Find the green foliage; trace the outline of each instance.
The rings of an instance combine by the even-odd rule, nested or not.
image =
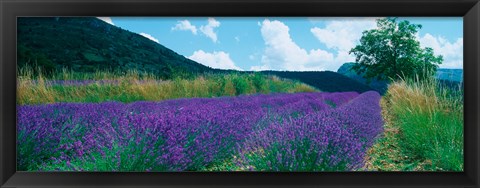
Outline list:
[[[395,83],[390,86],[386,97],[388,104],[387,110],[392,114],[392,123],[399,128],[400,134],[397,134],[398,145],[402,154],[409,157],[413,161],[419,161],[427,164],[423,170],[432,170],[463,171],[463,134],[463,97],[461,92],[457,90],[451,90],[445,87],[440,87],[439,83],[434,79],[426,79],[422,81],[417,80],[407,80]]]
[[[252,81],[255,88],[257,88],[257,92],[264,93],[265,93],[269,90],[268,89],[266,86],[266,82],[263,76],[259,73],[254,73],[253,78],[252,76]]]
[[[236,95],[242,94],[243,93],[247,93],[251,92],[251,87],[249,86],[252,86],[247,79],[235,75],[232,80],[234,86],[236,91]]]
[[[59,163],[52,162],[49,164],[43,164],[34,169],[39,169],[43,171],[87,171],[110,172],[115,171],[126,172],[124,171],[133,172],[158,171],[164,171],[168,168],[164,165],[154,163],[159,154],[152,151],[143,149],[145,145],[143,141],[138,144],[133,141],[127,146],[123,147],[119,147],[114,144],[111,148],[104,148],[104,150],[100,152],[94,152],[86,154],[83,157],[70,160],[63,161]],[[160,145],[162,141],[161,139],[156,145]],[[154,168],[150,167],[154,166]]]
[[[333,148],[329,147],[326,152],[319,155],[317,151],[312,152],[312,141],[305,139],[304,140],[292,141],[289,142],[290,147],[295,147],[294,157],[284,151],[287,151],[279,144],[273,143],[270,149],[266,150],[261,149],[258,151],[251,153],[245,154],[246,159],[253,170],[258,171],[283,171],[287,172],[295,171],[304,172],[321,171],[325,172],[344,171],[348,170],[347,164],[343,161],[341,161],[336,165],[329,164],[329,160],[332,154],[335,152]],[[292,165],[281,161],[287,161],[292,158],[303,163],[299,165]],[[318,164],[319,157],[322,162]]]
[[[93,53],[83,53],[83,57],[84,57],[86,61],[91,62],[101,62],[105,61],[104,57],[98,55]]]
[[[336,105],[333,101],[327,100],[325,100],[325,103],[333,108],[337,107],[336,106]]]
[[[34,69],[32,73],[36,75],[40,74],[38,73],[43,73],[48,75],[55,71],[56,68],[54,63],[44,54],[40,52],[36,52],[33,50],[23,45],[19,45],[18,48],[18,52],[17,56],[18,66],[21,67],[26,67],[28,66],[33,67],[37,67],[37,69]]]
[[[357,64],[353,65],[353,69],[368,79],[375,78],[379,80],[390,80],[388,79],[398,80],[404,78],[412,79],[418,74],[421,80],[428,77],[432,76],[435,72],[438,66],[443,60],[443,56],[435,56],[431,48],[421,49],[419,42],[414,38],[419,28],[420,30],[422,25],[412,24],[406,20],[398,22],[396,18],[385,18],[377,20],[377,28],[369,30],[363,32],[362,38],[360,40],[360,44],[349,51],[355,55]]]

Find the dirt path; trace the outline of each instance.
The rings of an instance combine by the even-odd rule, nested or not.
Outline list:
[[[431,165],[431,161],[419,161],[412,158],[403,154],[401,150],[399,134],[402,134],[398,127],[393,124],[393,114],[389,113],[389,105],[386,99],[383,96],[380,102],[382,110],[382,115],[384,119],[384,134],[378,140],[367,152],[365,159],[365,164],[362,170],[371,171],[424,171],[426,166]]]

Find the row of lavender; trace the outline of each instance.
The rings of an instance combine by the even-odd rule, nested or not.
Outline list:
[[[47,170],[124,171],[197,171],[221,164],[232,159],[234,168],[228,170],[244,169],[282,171],[309,171],[354,170],[362,165],[365,152],[382,130],[382,121],[379,104],[380,96],[375,92],[367,92],[360,95],[352,91],[342,93],[307,93],[262,95],[234,97],[181,99],[159,102],[138,102],[127,104],[111,102],[95,104],[69,103],[18,107],[17,133],[18,170]]]

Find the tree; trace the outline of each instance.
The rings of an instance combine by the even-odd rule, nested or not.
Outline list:
[[[365,78],[370,81],[373,77],[379,80],[414,78],[422,79],[434,75],[439,64],[443,62],[443,56],[435,56],[432,48],[421,48],[420,43],[416,40],[415,35],[422,26],[418,24],[412,24],[408,21],[397,22],[397,18],[383,18],[377,20],[377,28],[369,30],[363,32],[360,40],[360,44],[351,49],[349,53],[356,55],[356,64],[351,68],[359,74],[364,74]]]

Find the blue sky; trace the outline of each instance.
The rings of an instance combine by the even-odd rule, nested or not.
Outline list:
[[[127,30],[138,33],[169,48],[186,57],[211,67],[226,69],[251,70],[295,70],[299,71],[314,70],[328,70],[335,71],[345,62],[354,61],[354,56],[348,54],[349,50],[357,44],[361,36],[362,31],[376,27],[375,18],[355,18],[267,17],[248,17],[244,18],[234,17],[105,17],[101,19],[109,23]],[[422,47],[430,47],[434,49],[435,54],[443,55],[444,61],[440,68],[463,68],[463,19],[459,17],[438,17],[434,18],[398,18],[423,25],[416,36]]]

